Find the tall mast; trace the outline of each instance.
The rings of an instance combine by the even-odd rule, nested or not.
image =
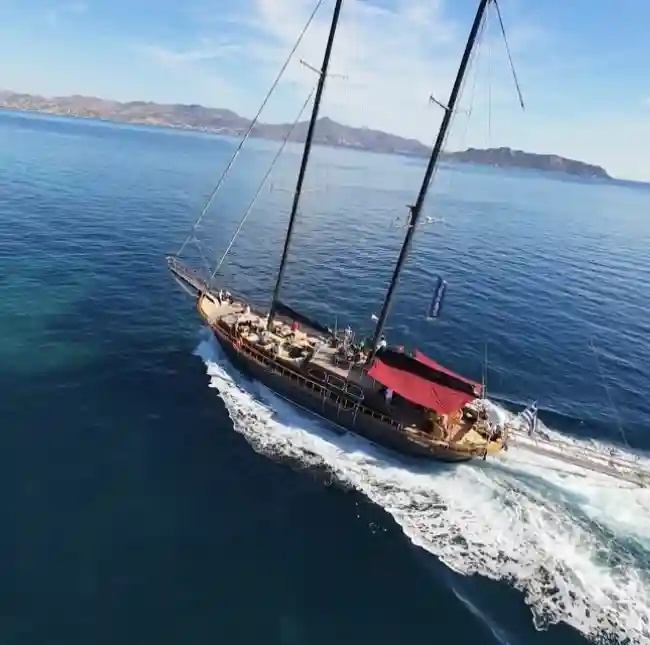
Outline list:
[[[376,327],[372,343],[372,350],[368,359],[369,364],[372,360],[376,352],[378,343],[384,328],[386,320],[398,281],[411,245],[417,222],[421,214],[431,180],[442,150],[461,89],[464,78],[483,18],[487,5],[493,0],[480,0],[474,20],[450,95],[441,124],[415,205],[410,207],[410,216],[405,237]]]
[[[311,149],[314,132],[318,116],[327,73],[343,0],[336,0],[330,29],[315,95],[313,108],[307,133],[290,216],[280,266],[278,272],[268,319],[270,325],[273,319],[284,273],[296,216]]]

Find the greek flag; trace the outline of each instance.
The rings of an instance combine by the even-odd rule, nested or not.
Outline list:
[[[447,284],[441,277],[439,277],[435,288],[433,297],[427,313],[427,318],[431,319],[436,318],[439,316]]]
[[[537,430],[537,420],[538,422],[537,413],[538,409],[537,406],[537,402],[534,402],[526,408],[520,415],[520,425],[521,429],[526,431],[529,436],[532,436]]]

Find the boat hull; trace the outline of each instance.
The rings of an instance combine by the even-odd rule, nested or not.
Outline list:
[[[271,370],[250,357],[234,345],[229,337],[219,326],[210,324],[209,327],[232,364],[299,408],[307,411],[331,423],[341,433],[350,432],[381,446],[407,456],[449,462],[458,462],[469,461],[477,456],[470,453],[461,453],[442,446],[426,445],[413,441],[404,431],[398,431],[394,425],[365,414],[357,414],[353,408],[342,408],[331,397],[324,397],[317,392]]]

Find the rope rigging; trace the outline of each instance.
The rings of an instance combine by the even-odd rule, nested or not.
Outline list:
[[[476,46],[471,55],[469,67],[473,67],[475,71],[471,90],[469,110],[465,112],[467,117],[463,133],[461,137],[462,148],[467,137],[469,122],[473,112],[478,74],[477,70],[481,56],[481,46],[488,30],[488,25],[490,14],[488,9],[480,26],[476,41]],[[499,5],[497,0],[490,0],[490,4],[494,5],[499,25],[500,33],[503,39],[520,106],[525,109],[523,96],[512,57]],[[488,112],[487,117],[488,143],[491,139],[492,119],[492,47],[488,42],[487,72],[488,76]],[[446,148],[447,138],[456,119],[461,110],[457,110],[452,115],[449,128],[442,148]],[[445,110],[449,109],[445,104],[438,100],[431,94],[428,101]],[[461,95],[463,95],[467,84],[467,76],[464,77],[461,88]],[[397,216],[391,227],[403,228],[398,224],[401,216]],[[410,226],[411,214],[409,210],[406,219],[406,227]],[[438,168],[436,168],[432,176],[432,180],[436,177]],[[427,217],[427,222],[436,221]]]
[[[599,352],[592,338],[589,342],[590,347],[593,352],[599,377],[606,394],[609,405],[615,417],[617,428],[626,448],[631,450],[618,410],[615,404],[605,377],[599,357]]]
[[[185,240],[176,254],[177,257],[181,255],[187,244],[193,239],[199,248],[200,246],[196,237],[196,230],[208,211],[220,189],[228,173],[257,123],[262,112],[284,74],[296,51],[308,29],[316,15],[324,0],[318,0],[299,36],[265,97],[255,116],[251,122],[247,130],[225,168],[194,225],[190,233]]]
[[[474,106],[478,73],[478,68],[481,57],[481,47],[487,25],[488,12],[486,12],[485,17],[481,24],[476,40],[476,45],[473,50],[469,62],[468,69],[474,69],[470,98],[470,103],[469,110],[463,110],[457,109],[451,117],[449,132],[457,121],[458,114],[462,114],[466,115],[465,125],[463,133],[460,139],[461,143],[460,148],[463,149],[466,139],[470,120]],[[408,228],[411,224],[411,211],[408,209],[404,225],[400,223],[403,216],[397,215],[391,223],[391,228]],[[443,110],[448,110],[447,106],[436,98],[432,93],[429,97],[429,102],[438,106]],[[444,223],[444,219],[427,216],[425,220],[426,224]],[[468,73],[464,78],[462,84],[460,94],[461,100],[465,95],[469,75]],[[448,189],[451,187],[453,180],[453,175],[445,182]],[[437,178],[438,168],[436,168],[432,176],[432,181]],[[447,136],[443,145],[443,149],[446,149]]]
[[[260,194],[290,138],[312,98],[316,88],[313,87],[303,104],[290,129],[283,141],[282,144],[276,153],[269,167],[248,206],[231,240],[211,274],[209,281],[209,286],[212,287],[212,282],[232,247],[237,237],[242,229]]]
[[[498,19],[502,36],[504,41],[505,47],[514,81],[520,105],[523,111],[525,107],[522,93],[512,58],[500,9],[499,5],[497,0],[492,0],[495,6]]]

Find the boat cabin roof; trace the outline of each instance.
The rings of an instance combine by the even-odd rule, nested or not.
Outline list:
[[[479,384],[455,373],[418,352],[413,356],[391,349],[387,349],[377,355],[368,373],[369,376],[409,401],[442,414],[449,414],[455,412],[480,395],[481,388]]]

